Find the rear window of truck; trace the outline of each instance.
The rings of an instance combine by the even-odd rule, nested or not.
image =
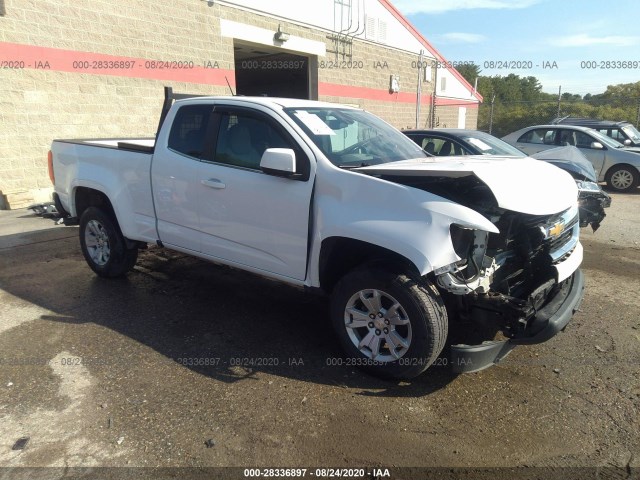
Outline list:
[[[168,148],[176,152],[199,159],[203,158],[207,128],[211,115],[212,105],[187,105],[180,108],[177,112],[169,135]]]

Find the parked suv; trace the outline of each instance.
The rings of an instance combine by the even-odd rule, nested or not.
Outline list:
[[[632,123],[625,121],[599,120],[586,118],[568,117],[561,117],[553,120],[551,124],[573,125],[591,128],[598,131],[603,134],[608,136],[628,147],[640,147],[640,133]]]
[[[619,192],[627,192],[634,191],[640,182],[640,155],[626,148],[619,142],[593,129],[585,127],[568,125],[538,125],[524,128],[509,134],[501,139],[522,151],[528,155],[532,155],[542,151],[567,145],[576,146],[591,162],[596,172],[598,182],[606,181],[610,188]]]

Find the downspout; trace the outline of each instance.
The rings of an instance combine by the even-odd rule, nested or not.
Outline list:
[[[419,128],[420,117],[421,113],[421,100],[422,78],[423,72],[422,68],[423,56],[424,51],[420,50],[418,65],[417,71],[418,73],[417,91],[416,108],[415,129]]]

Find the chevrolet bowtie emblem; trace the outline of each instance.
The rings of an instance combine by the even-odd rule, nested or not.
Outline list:
[[[552,237],[556,237],[558,236],[563,232],[565,227],[563,222],[558,222],[548,229],[548,236]]]

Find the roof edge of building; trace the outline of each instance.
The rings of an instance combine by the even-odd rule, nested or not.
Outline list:
[[[402,23],[405,28],[433,55],[439,60],[444,62],[446,59],[417,29],[389,0],[378,0],[398,21]],[[478,102],[482,102],[483,98],[463,76],[454,68],[451,69],[454,76],[462,83],[472,96],[476,98]]]

